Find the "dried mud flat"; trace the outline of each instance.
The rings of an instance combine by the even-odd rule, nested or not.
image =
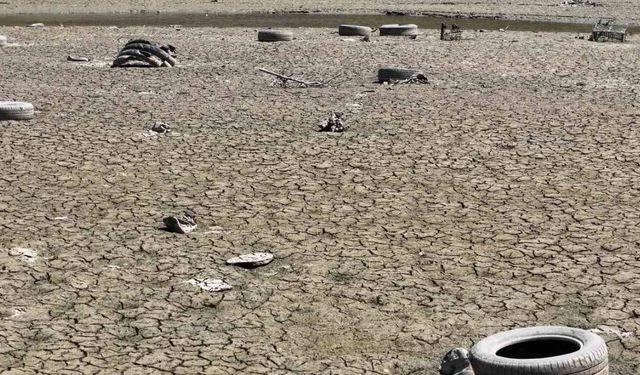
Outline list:
[[[374,43],[346,42],[328,29],[296,30],[297,41],[279,44],[260,44],[249,29],[71,28],[0,28],[16,44],[0,49],[0,98],[31,101],[39,111],[34,121],[1,123],[0,220],[0,366],[9,374],[31,373],[392,374],[435,373],[440,357],[452,346],[468,346],[486,335],[509,328],[541,324],[565,324],[585,328],[606,326],[629,334],[607,336],[613,375],[638,374],[640,355],[639,167],[637,37],[626,44],[598,44],[576,39],[571,34],[471,33],[460,43],[439,42],[434,31],[415,40],[376,37]],[[177,46],[180,66],[172,69],[109,69],[109,64],[126,39],[139,35]],[[270,87],[271,77],[255,72],[256,66],[317,80],[343,71],[346,82],[335,88],[287,89]],[[372,83],[377,68],[383,64],[422,68],[433,84],[389,87]],[[163,215],[192,208],[200,219],[198,231],[180,236],[160,230]],[[229,256],[258,251],[275,252],[276,258],[270,265],[249,271],[224,265]],[[340,135],[317,134],[316,127],[332,110],[343,110],[349,129]],[[192,279],[222,279],[235,287],[219,294],[202,291]],[[175,131],[170,136],[145,136],[153,120],[170,123]],[[94,58],[87,64],[64,61],[68,54]]]

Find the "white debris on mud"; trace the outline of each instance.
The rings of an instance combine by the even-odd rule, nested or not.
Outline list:
[[[265,265],[270,263],[274,258],[273,254],[264,252],[259,252],[255,253],[249,254],[244,254],[227,260],[226,263],[230,265],[235,265],[243,267],[256,267]]]
[[[634,336],[634,332],[630,332],[624,331],[616,327],[613,327],[604,325],[600,325],[590,330],[589,331],[593,333],[600,334],[617,336],[620,340],[625,338]]]
[[[25,262],[32,263],[36,261],[37,255],[37,250],[32,249],[28,248],[18,247],[17,247],[10,249],[9,254],[12,256],[18,257],[21,260]]]
[[[206,291],[212,292],[216,292],[228,290],[232,289],[232,286],[226,283],[222,280],[216,279],[192,279],[187,281],[187,283],[191,284],[200,288]]]

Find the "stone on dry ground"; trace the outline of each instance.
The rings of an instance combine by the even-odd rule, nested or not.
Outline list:
[[[144,12],[152,13],[159,12],[187,12],[230,13],[267,12],[318,12],[341,13],[379,13],[389,11],[396,11],[414,13],[430,13],[454,15],[494,16],[515,19],[542,19],[569,22],[594,22],[599,18],[617,18],[620,22],[640,24],[640,2],[625,0],[594,0],[599,6],[571,6],[562,4],[564,0],[535,0],[518,2],[489,0],[453,0],[449,1],[435,0],[386,0],[382,1],[360,0],[345,1],[341,0],[225,0],[213,1],[191,0],[109,0],[97,1],[75,0],[60,0],[53,2],[45,2],[38,0],[12,0],[5,3],[0,1],[0,12],[8,14],[23,13],[45,13]]]
[[[636,245],[640,240],[640,167],[638,36],[626,44],[601,44],[575,39],[573,34],[477,33],[458,43],[440,42],[437,30],[419,39],[374,38],[372,43],[341,43],[333,29],[296,30],[299,40],[280,44],[258,43],[252,29],[48,28],[45,39],[40,29],[0,27],[0,32],[20,44],[2,50],[0,98],[32,102],[40,111],[33,121],[1,123],[0,220],[0,364],[16,373],[133,373],[293,374],[435,373],[444,352],[502,330],[538,324],[564,324],[588,329],[604,326],[635,334],[622,338],[607,334],[613,374],[626,375],[640,372],[640,262]],[[108,68],[122,41],[136,36],[165,40],[184,52],[176,69],[114,69]],[[342,69],[350,80],[338,88],[286,89],[270,87],[271,78],[253,70],[257,66],[296,76],[327,77]],[[424,69],[432,84],[385,87],[374,83],[379,66],[404,66]],[[183,237],[157,230],[160,216],[192,207],[204,229]],[[249,271],[225,265],[225,260],[239,253],[278,249],[278,264]],[[346,112],[350,127],[338,137],[317,132],[317,121],[332,110]],[[211,294],[183,281],[204,277],[223,279],[235,289]],[[149,123],[160,119],[181,129],[169,137],[142,137]],[[71,64],[64,60],[68,54],[92,56],[90,64]],[[24,262],[15,248],[35,249],[36,262]]]

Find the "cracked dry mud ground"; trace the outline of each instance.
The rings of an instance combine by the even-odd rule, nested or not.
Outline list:
[[[598,44],[576,39],[571,34],[471,33],[460,43],[438,42],[434,31],[416,40],[376,38],[374,43],[344,42],[329,29],[296,29],[297,41],[279,44],[258,44],[254,30],[57,28],[0,28],[16,45],[0,49],[0,98],[31,101],[40,112],[29,122],[1,122],[0,221],[0,366],[7,374],[38,373],[384,374],[435,373],[440,357],[452,346],[465,346],[502,329],[541,324],[565,324],[585,328],[607,325],[635,334],[624,338],[608,337],[613,374],[638,374],[640,354],[639,168],[637,37],[626,44]],[[172,69],[110,69],[108,65],[125,40],[138,35],[177,46],[180,66]],[[271,77],[253,71],[256,66],[317,80],[342,70],[348,80],[337,88],[283,89],[270,87]],[[377,67],[384,65],[421,67],[433,84],[389,87],[373,84]],[[198,231],[180,236],[159,230],[163,215],[192,208],[200,218]],[[273,251],[277,257],[269,266],[248,271],[224,265],[227,257],[253,251]],[[344,110],[349,131],[335,137],[315,131],[331,110]],[[211,294],[185,282],[194,278],[220,278],[235,286],[230,292]],[[153,121],[168,122],[175,131],[169,136],[143,136]],[[67,63],[67,54],[94,57],[90,64]]]

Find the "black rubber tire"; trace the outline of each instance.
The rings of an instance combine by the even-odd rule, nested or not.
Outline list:
[[[258,41],[265,42],[291,41],[293,40],[293,34],[287,31],[269,30],[258,31]]]
[[[120,52],[118,56],[114,61],[112,67],[121,67],[127,64],[132,61],[136,61],[148,64],[152,67],[159,67],[163,65],[163,61],[162,61],[157,57],[147,52],[145,52],[135,49],[128,49]]]
[[[0,47],[5,46],[7,43],[7,37],[3,35],[0,35]]]
[[[167,63],[170,66],[175,66],[176,60],[166,52],[154,45],[149,44],[137,43],[129,43],[124,47],[128,50],[131,49],[135,49],[146,52],[150,53],[157,57],[162,61]]]
[[[367,26],[351,25],[343,24],[339,25],[338,34],[341,36],[370,36],[372,32],[371,28]]]
[[[34,108],[31,103],[21,102],[0,102],[0,120],[28,120],[34,118]]]
[[[542,326],[536,327],[523,328],[499,333],[485,338],[472,347],[470,354],[470,359],[475,375],[606,375],[608,371],[608,354],[605,341],[597,335],[588,331],[575,328],[555,326]],[[541,358],[511,358],[497,354],[500,350],[515,344],[538,341],[545,339],[557,339],[571,342],[579,347],[576,351],[566,354]]]
[[[387,25],[384,25],[379,28],[380,36],[413,36],[417,35],[418,31],[417,25],[413,24],[406,24],[402,25],[396,24],[391,24]]]
[[[412,69],[394,68],[386,67],[379,69],[377,74],[378,82],[387,82],[393,80],[403,80],[410,79],[416,76],[420,71]]]

